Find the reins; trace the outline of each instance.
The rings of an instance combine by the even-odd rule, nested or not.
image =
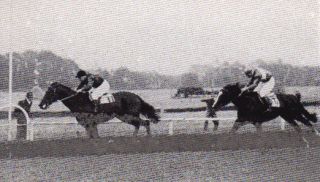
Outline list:
[[[64,101],[73,97],[77,95],[79,93],[75,93],[77,94],[74,94],[70,96],[66,97],[62,99],[60,99],[60,101]]]

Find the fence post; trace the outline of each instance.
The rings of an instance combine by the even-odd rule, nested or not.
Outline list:
[[[281,118],[280,121],[281,119],[280,124],[280,126],[281,130],[285,130],[285,124],[286,124],[284,119]]]
[[[170,120],[169,125],[169,135],[173,135],[173,120]]]
[[[34,139],[34,125],[31,119],[30,120],[27,126],[28,126],[27,129],[29,130],[27,136],[28,137],[27,140],[33,141]]]
[[[9,103],[8,120],[9,124],[8,129],[8,141],[10,141],[14,138],[12,138],[12,132],[11,134],[13,126],[12,121],[12,75],[13,77],[12,69],[13,59],[12,55],[13,57],[12,51],[10,51],[9,56]]]

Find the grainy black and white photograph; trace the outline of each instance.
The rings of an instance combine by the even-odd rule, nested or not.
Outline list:
[[[319,40],[320,4],[318,0],[218,0],[198,1],[176,0],[105,1],[99,0],[0,0],[0,181],[191,181],[320,181],[320,126],[318,121],[320,116],[320,55]]]

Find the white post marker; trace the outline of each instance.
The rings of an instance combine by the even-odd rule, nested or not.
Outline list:
[[[170,121],[169,122],[169,135],[173,135],[173,120],[172,120]]]
[[[9,102],[8,119],[9,124],[8,135],[8,141],[11,141],[12,139],[11,130],[12,132],[12,52],[10,52],[9,55]]]
[[[280,124],[281,130],[285,130],[285,124],[286,124],[285,120],[281,118]]]

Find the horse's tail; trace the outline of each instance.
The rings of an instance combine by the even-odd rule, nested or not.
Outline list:
[[[160,117],[156,112],[155,108],[149,104],[144,101],[140,98],[142,107],[141,109],[141,113],[146,116],[152,121],[150,122],[157,123],[160,121]]]
[[[302,113],[306,118],[314,123],[316,123],[318,121],[317,114],[315,113],[310,113],[305,109],[301,103],[300,103],[301,105],[301,111]],[[301,96],[300,92],[296,92],[295,94],[299,101],[300,102],[301,100]]]

